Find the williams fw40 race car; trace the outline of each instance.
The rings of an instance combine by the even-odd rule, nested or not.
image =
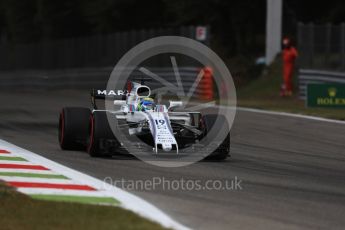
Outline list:
[[[201,114],[200,112],[174,111],[178,108],[183,106],[181,101],[169,101],[169,105],[157,104],[151,97],[151,90],[147,85],[131,82],[131,90],[127,93],[122,90],[115,91],[99,90],[92,90],[91,95],[92,109],[79,107],[64,107],[60,113],[59,122],[58,138],[60,146],[63,150],[86,150],[92,157],[96,157],[144,151],[149,154],[157,156],[167,154],[172,154],[180,156],[186,148],[197,146],[203,138],[207,138],[207,134],[215,123],[220,121],[227,134],[223,140],[219,140],[215,142],[212,140],[208,143],[215,145],[211,154],[205,154],[204,158],[219,160],[223,160],[229,156],[230,146],[230,132],[227,120],[224,115],[210,114]],[[96,101],[105,99],[105,103],[109,102],[114,106],[114,110],[101,110],[97,108]],[[206,149],[203,146],[198,149]]]

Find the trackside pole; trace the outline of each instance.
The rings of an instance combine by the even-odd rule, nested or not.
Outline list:
[[[266,65],[270,65],[273,61],[278,53],[281,51],[282,29],[282,13],[283,1],[281,0],[267,0],[267,4],[266,27]]]

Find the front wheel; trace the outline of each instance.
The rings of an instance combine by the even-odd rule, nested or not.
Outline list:
[[[93,157],[99,157],[114,154],[120,145],[112,131],[110,126],[108,122],[107,115],[105,111],[96,111],[90,115],[89,120],[89,134],[87,152]],[[113,120],[116,122],[116,119]]]
[[[228,157],[230,156],[230,130],[227,119],[224,115],[208,114],[206,115],[202,115],[200,122],[200,125],[199,125],[203,132],[203,136],[207,138],[207,134],[209,133],[216,122],[218,118],[218,123],[222,124],[222,129],[227,129],[224,131],[228,134],[226,136],[219,146],[215,149],[213,153],[206,157],[206,159],[211,160],[224,160]],[[213,143],[212,142],[211,137],[210,140],[206,142],[209,144]]]

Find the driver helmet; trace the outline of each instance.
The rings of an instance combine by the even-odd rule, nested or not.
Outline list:
[[[138,110],[141,111],[145,111],[154,110],[155,104],[153,99],[151,98],[143,98],[139,104],[138,106]]]

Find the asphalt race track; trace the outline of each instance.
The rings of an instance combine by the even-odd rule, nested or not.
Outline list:
[[[69,91],[1,92],[0,138],[100,179],[110,177],[117,181],[123,178],[127,180],[152,180],[155,176],[172,180],[220,180],[228,180],[237,177],[241,182],[242,190],[201,190],[197,191],[179,190],[165,190],[161,187],[148,191],[130,191],[152,203],[181,223],[196,229],[345,229],[345,125],[295,118],[238,111],[231,135],[232,144],[231,148],[232,158],[224,162],[200,162],[183,168],[160,168],[142,162],[132,157],[100,158],[92,158],[83,152],[68,152],[60,150],[57,141],[57,125],[59,109],[64,106],[89,106],[88,90],[75,92]]]

